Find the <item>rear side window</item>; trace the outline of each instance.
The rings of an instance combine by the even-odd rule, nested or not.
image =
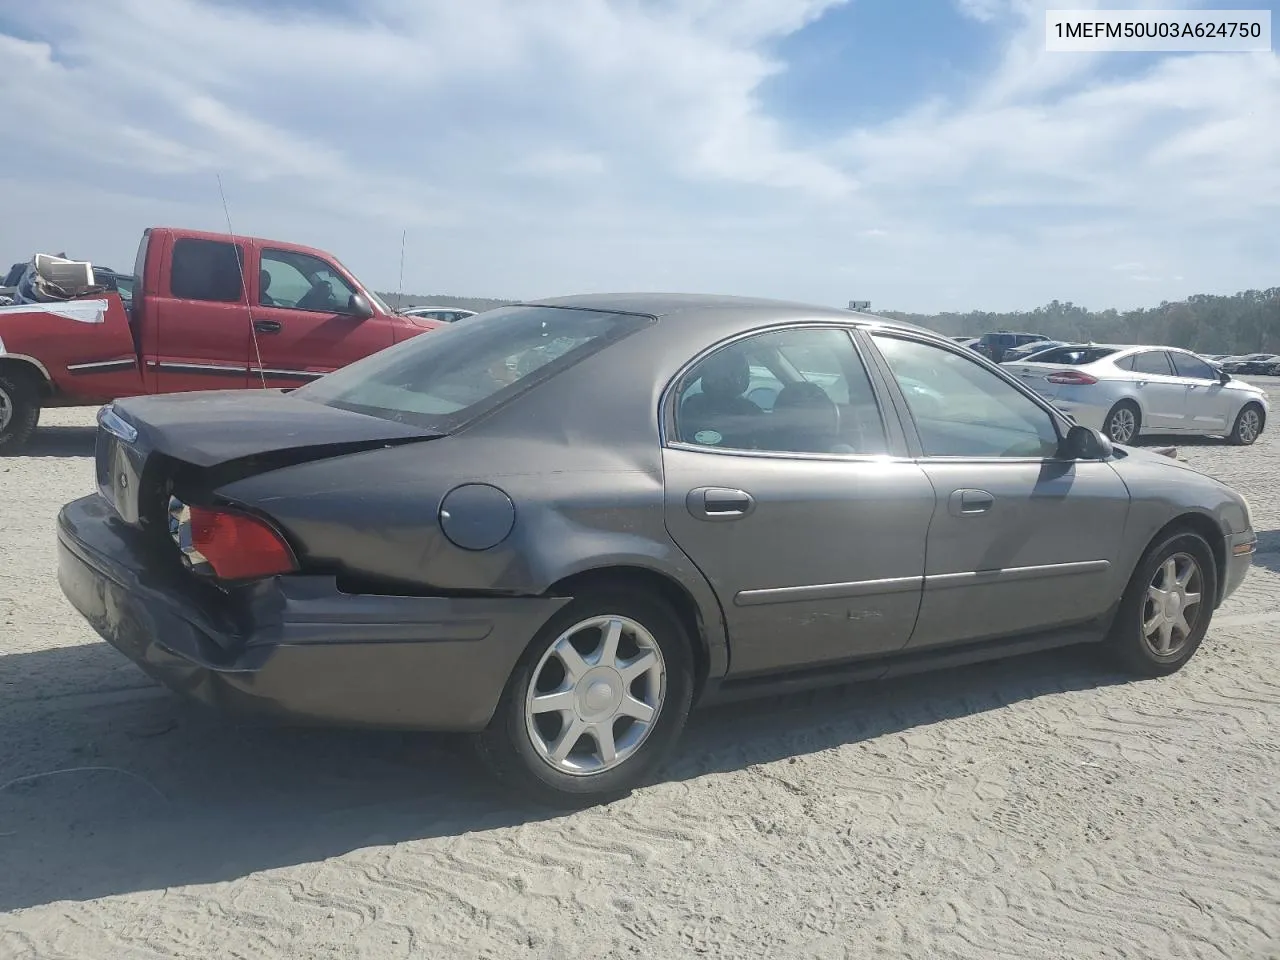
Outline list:
[[[170,290],[174,298],[216,302],[237,302],[243,299],[242,271],[243,251],[240,246],[225,242],[182,237],[175,242],[172,254]]]
[[[867,374],[848,331],[841,329],[794,328],[759,334],[721,347],[690,370],[679,385],[675,436],[681,442],[708,448],[748,450],[782,454],[879,455],[888,451],[882,417]]]
[[[1173,371],[1169,362],[1168,355],[1163,351],[1148,351],[1132,356],[1132,364],[1127,368],[1137,373],[1156,375],[1173,376]]]
[[[359,413],[448,432],[541,381],[555,375],[615,341],[653,322],[649,317],[564,308],[519,306],[495,309],[462,324],[450,324],[364,358],[294,391],[291,396]]]

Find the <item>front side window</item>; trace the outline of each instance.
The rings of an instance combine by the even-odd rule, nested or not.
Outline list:
[[[592,353],[653,321],[645,317],[549,307],[508,307],[491,311],[465,324],[450,324],[359,360],[294,391],[291,396],[355,412],[443,431],[453,429],[546,377],[553,376]]]
[[[243,298],[242,273],[243,249],[228,242],[189,238],[176,239],[173,247],[170,275],[170,288],[172,296],[179,299],[215,302],[240,302]]]
[[[926,457],[1051,458],[1057,454],[1060,438],[1052,416],[1031,399],[991,371],[961,355],[927,343],[879,334],[872,337],[901,388],[915,423]]]
[[[797,328],[760,334],[720,348],[690,370],[681,381],[677,396],[675,439],[685,443],[714,449],[841,455],[880,455],[888,451],[882,418],[869,379],[849,333],[842,329]]]
[[[262,250],[259,279],[259,301],[261,305],[335,314],[352,312],[350,302],[356,291],[332,266],[320,258],[293,251]]]
[[[1173,361],[1177,375],[1181,377],[1204,380],[1216,380],[1217,376],[1212,367],[1204,361],[1189,354],[1174,352],[1170,354]]]

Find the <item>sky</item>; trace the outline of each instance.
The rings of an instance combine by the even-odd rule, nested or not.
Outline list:
[[[524,299],[589,292],[662,290],[776,297],[837,306],[868,299],[876,310],[1025,310],[1058,298],[1099,310],[1280,285],[1280,55],[1244,54],[1046,53],[1044,7],[1089,8],[1097,3],[1024,0],[46,0],[41,4],[0,1],[0,99],[7,119],[0,143],[0,261],[7,264],[46,250],[128,270],[143,228],[154,225],[227,230],[328,249],[371,288],[395,291],[410,293]],[[1278,2],[1108,2],[1105,7],[1272,9],[1279,30]]]

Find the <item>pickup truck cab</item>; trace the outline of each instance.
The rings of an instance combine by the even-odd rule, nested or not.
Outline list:
[[[0,455],[16,451],[32,436],[43,407],[97,405],[128,396],[214,389],[295,387],[408,338],[444,325],[429,318],[398,315],[329,253],[297,244],[222,234],[156,227],[145,231],[137,252],[131,297],[123,298],[116,290],[91,292],[74,299],[0,306]]]

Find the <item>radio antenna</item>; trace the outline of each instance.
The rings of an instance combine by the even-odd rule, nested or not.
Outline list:
[[[261,356],[248,288],[247,281],[244,271],[244,259],[236,244],[237,238],[233,229],[227,201],[220,173],[215,173],[226,220],[228,234],[231,238],[249,323],[250,334],[257,364],[257,368],[261,381],[263,390],[267,390],[267,384]]]
[[[399,288],[397,294],[396,310],[399,311],[402,307],[404,280],[405,245],[407,236],[407,229],[402,231],[402,239],[400,257]]]

